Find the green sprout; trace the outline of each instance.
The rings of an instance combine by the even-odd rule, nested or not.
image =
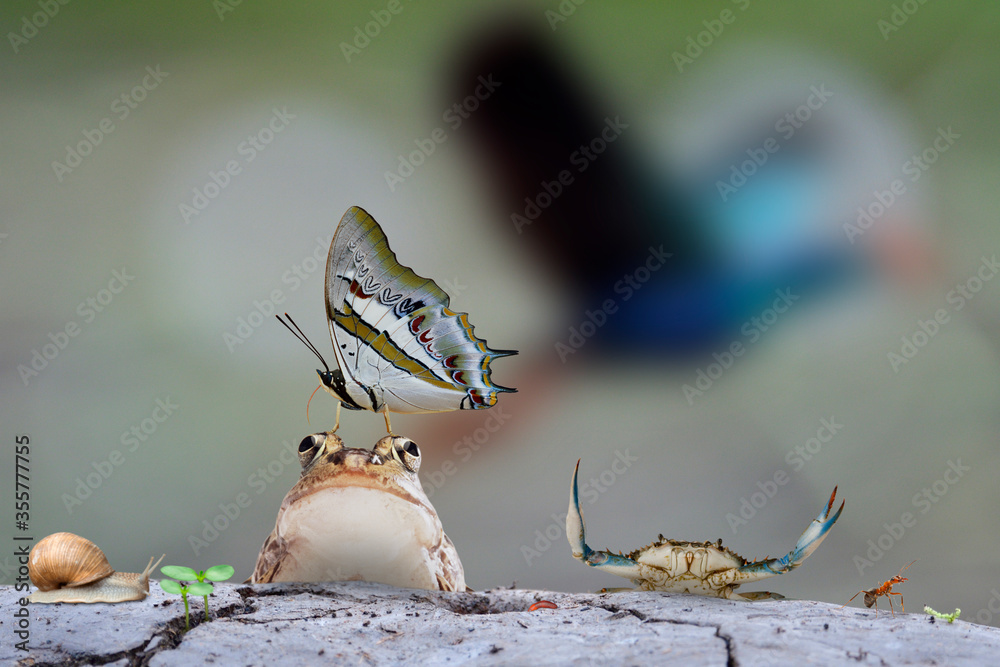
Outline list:
[[[204,605],[205,621],[209,621],[208,604],[208,597],[213,591],[213,585],[204,581],[207,580],[219,582],[224,581],[232,577],[235,571],[231,565],[219,565],[211,567],[205,571],[197,572],[191,568],[171,565],[162,567],[161,572],[172,579],[160,581],[160,585],[163,590],[169,593],[181,595],[185,605],[185,632],[190,630],[188,593],[204,596]],[[185,585],[179,582],[192,582]]]
[[[954,613],[948,614],[940,613],[928,606],[924,606],[924,612],[938,618],[938,619],[945,620],[949,623],[952,623],[959,617],[961,610],[957,607]]]

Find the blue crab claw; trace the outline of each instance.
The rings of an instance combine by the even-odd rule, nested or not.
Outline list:
[[[628,558],[605,551],[594,551],[586,544],[584,519],[579,504],[578,485],[577,480],[580,460],[578,460],[573,476],[566,525],[567,538],[572,550],[573,557],[590,566],[598,567],[602,570],[630,579],[634,579],[640,574],[636,562]]]
[[[740,584],[756,581],[786,573],[796,568],[817,549],[841,514],[846,501],[842,501],[840,508],[831,516],[837,490],[835,487],[825,508],[800,537],[794,549],[783,557],[749,563],[733,571],[718,574],[719,581],[713,583]]]

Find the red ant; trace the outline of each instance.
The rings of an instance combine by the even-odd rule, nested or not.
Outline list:
[[[915,562],[915,560],[901,569],[898,574],[880,585],[872,589],[860,591],[853,596],[842,608],[851,602],[861,593],[865,593],[864,600],[865,606],[871,608],[874,604],[876,612],[876,620],[878,615],[877,598],[883,596],[888,597],[893,617],[894,613],[891,596],[896,595],[900,597],[901,609],[905,613],[902,594],[897,592],[892,592],[892,586],[909,580],[901,576],[902,572]]]

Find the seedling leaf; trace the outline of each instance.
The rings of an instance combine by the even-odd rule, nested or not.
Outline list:
[[[175,594],[182,594],[182,587],[178,582],[171,579],[160,580],[160,585],[163,590],[168,593]]]
[[[197,572],[188,567],[167,565],[161,568],[161,572],[165,575],[172,578],[183,581],[197,581]]]
[[[227,580],[233,576],[235,572],[234,568],[229,565],[218,565],[209,568],[205,573],[204,577],[209,580],[219,582]]]
[[[188,585],[188,592],[193,595],[204,596],[211,594],[213,590],[213,586],[209,583],[195,582]]]

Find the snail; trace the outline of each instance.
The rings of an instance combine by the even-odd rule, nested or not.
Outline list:
[[[65,602],[70,603],[113,603],[145,599],[149,589],[149,574],[163,559],[164,555],[154,564],[151,557],[148,567],[141,573],[129,573],[115,572],[110,566],[103,552],[93,542],[72,533],[60,532],[45,537],[30,550],[28,566],[29,577],[39,590],[28,597],[30,602],[41,603]]]

